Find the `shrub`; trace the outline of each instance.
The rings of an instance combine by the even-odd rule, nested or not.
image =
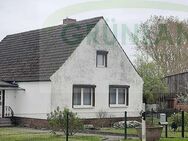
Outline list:
[[[175,130],[182,125],[182,117],[181,113],[175,113],[177,114],[173,114],[168,118],[168,122],[172,129]],[[187,130],[188,124],[188,113],[185,112],[184,117],[184,122],[186,130]]]
[[[168,120],[169,124],[173,124],[171,123],[178,125],[176,126],[181,126],[181,114],[177,113],[179,114],[172,114],[169,118]]]
[[[68,129],[69,135],[73,135],[79,131],[79,130],[83,129],[83,125],[81,121],[77,116],[76,114],[70,111],[70,110],[66,108],[65,108],[62,112],[59,107],[49,114],[47,114],[47,118],[48,122],[52,129],[55,134],[55,130],[62,130],[66,135],[67,123],[68,122],[69,124]],[[69,120],[67,122],[67,115],[68,113],[68,118]]]
[[[106,119],[108,114],[107,113],[105,110],[99,110],[96,114],[97,119],[95,123],[94,124],[95,126],[99,128],[103,128],[105,124],[106,124],[108,120]]]

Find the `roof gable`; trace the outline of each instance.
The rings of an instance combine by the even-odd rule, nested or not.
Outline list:
[[[98,17],[90,19],[87,20],[79,21],[75,23],[65,25],[61,25],[42,29],[11,35],[9,35],[2,40],[0,44],[0,67],[1,65],[0,72],[0,80],[9,81],[32,81],[49,80],[51,75],[57,70],[58,70],[74,51],[79,45],[82,41],[93,28],[102,17]]]

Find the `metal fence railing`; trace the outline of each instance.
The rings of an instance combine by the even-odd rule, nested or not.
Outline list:
[[[93,119],[81,120],[84,126],[83,127],[79,132],[83,134],[92,134],[105,135],[118,136],[125,139],[133,137],[136,138],[138,138],[138,136],[137,132],[138,128],[137,128],[138,126],[140,131],[141,129],[141,116],[137,117],[131,117],[127,116],[130,115],[130,112],[125,111],[122,115],[124,116],[120,117],[115,117],[103,116]],[[66,129],[65,133],[66,137],[66,141],[68,141],[70,135],[69,131],[72,125],[71,120],[69,113],[67,113],[66,118],[67,123],[66,121]],[[107,113],[104,115],[108,115],[112,113]]]
[[[186,112],[178,110],[170,111],[155,111],[151,110],[146,112],[146,121],[147,125],[152,126],[163,126],[163,128],[161,136],[164,138],[183,138],[188,137],[188,124],[184,121],[188,120],[188,114]],[[164,115],[165,115],[165,122],[161,123],[163,117],[161,116]]]

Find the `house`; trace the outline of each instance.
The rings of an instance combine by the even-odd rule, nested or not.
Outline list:
[[[188,111],[188,72],[182,72],[184,73],[180,73],[171,75],[165,77],[167,84],[169,92],[169,94],[166,98],[166,103],[167,101],[168,108],[181,110]]]
[[[0,43],[0,91],[1,117],[5,117],[11,113],[14,113],[14,117],[21,122],[28,124],[36,122],[40,123],[47,118],[47,114],[59,106],[62,109],[66,107],[78,114],[79,117],[85,119],[90,119],[97,118],[96,113],[101,110],[107,111],[109,117],[113,117],[115,118],[124,116],[124,111],[127,111],[129,117],[136,117],[140,116],[139,113],[142,109],[142,97],[143,81],[113,34],[103,17],[97,17],[95,18],[78,21],[74,19],[64,19],[63,24],[56,26],[6,36]]]

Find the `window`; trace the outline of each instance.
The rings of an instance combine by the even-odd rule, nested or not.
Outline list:
[[[129,100],[129,86],[125,85],[110,85],[109,88],[109,105],[110,107],[117,106],[128,106],[129,102],[128,104]]]
[[[108,52],[106,51],[97,51],[96,63],[97,67],[107,67],[107,56]]]
[[[90,107],[94,106],[95,103],[94,99],[95,101],[95,86],[93,85],[73,85],[73,108],[89,107]]]
[[[76,88],[76,86],[73,90],[73,95],[74,93],[73,97],[74,103],[73,101],[74,105],[81,105],[81,88]]]

